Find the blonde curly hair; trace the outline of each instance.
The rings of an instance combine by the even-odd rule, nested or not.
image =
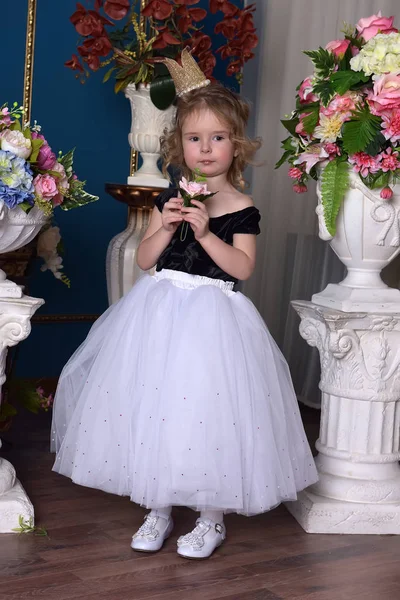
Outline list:
[[[178,98],[177,103],[177,112],[173,128],[161,138],[161,151],[163,159],[163,173],[170,180],[168,170],[170,166],[178,169],[180,173],[188,179],[192,178],[192,173],[185,163],[182,142],[182,129],[185,119],[190,115],[202,109],[209,109],[222,121],[228,125],[230,130],[230,138],[234,145],[237,154],[234,158],[227,175],[228,180],[235,188],[244,189],[245,185],[243,177],[243,171],[248,164],[253,164],[252,160],[256,152],[261,146],[261,138],[251,139],[246,135],[246,127],[250,111],[247,103],[237,94],[218,83],[214,83],[208,86],[191,91]]]

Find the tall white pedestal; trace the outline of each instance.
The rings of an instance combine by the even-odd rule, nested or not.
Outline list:
[[[43,300],[23,295],[21,298],[6,298],[0,297],[0,390],[6,379],[5,371],[8,348],[27,338],[31,330],[30,319],[36,311],[44,302]],[[14,467],[5,458],[0,458],[0,533],[9,533],[18,526],[19,518],[21,515],[25,521],[34,517],[34,509],[26,493],[17,478]]]
[[[309,345],[319,348],[321,364],[321,376],[320,387],[322,395],[320,434],[316,446],[319,453],[316,462],[320,478],[318,482],[300,494],[297,502],[287,503],[287,507],[306,531],[311,533],[400,534],[400,329],[400,305],[397,311],[348,313],[328,308],[311,302],[295,301],[293,305],[301,318],[300,333]]]

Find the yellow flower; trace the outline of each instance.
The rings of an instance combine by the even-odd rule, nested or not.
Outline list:
[[[332,143],[336,141],[338,137],[341,137],[341,129],[343,122],[343,118],[341,114],[335,114],[329,117],[328,117],[320,113],[320,123],[315,129],[313,133],[314,137],[318,138],[323,142],[330,142]]]

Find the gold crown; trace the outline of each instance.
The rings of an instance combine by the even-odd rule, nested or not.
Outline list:
[[[177,96],[180,96],[192,90],[206,86],[210,84],[210,80],[206,78],[204,74],[188,50],[185,48],[181,54],[182,67],[174,59],[165,58],[164,61],[169,71],[174,82]]]

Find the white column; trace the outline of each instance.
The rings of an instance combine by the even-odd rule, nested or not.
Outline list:
[[[5,368],[8,348],[27,338],[31,330],[30,319],[36,311],[45,301],[24,295],[20,298],[0,298],[0,390],[6,379]],[[0,457],[0,533],[9,533],[18,526],[19,517],[22,516],[26,521],[34,517],[34,508],[20,483],[16,478],[15,468],[6,460]]]
[[[378,313],[346,313],[321,306],[310,302],[296,301],[292,303],[301,318],[300,333],[309,345],[318,347],[321,363],[321,376],[320,387],[322,395],[320,434],[316,446],[319,453],[316,460],[320,481],[300,494],[297,502],[287,503],[287,507],[307,532],[314,533],[394,534],[400,534],[400,446],[399,442],[400,420],[400,305],[397,312]]]

